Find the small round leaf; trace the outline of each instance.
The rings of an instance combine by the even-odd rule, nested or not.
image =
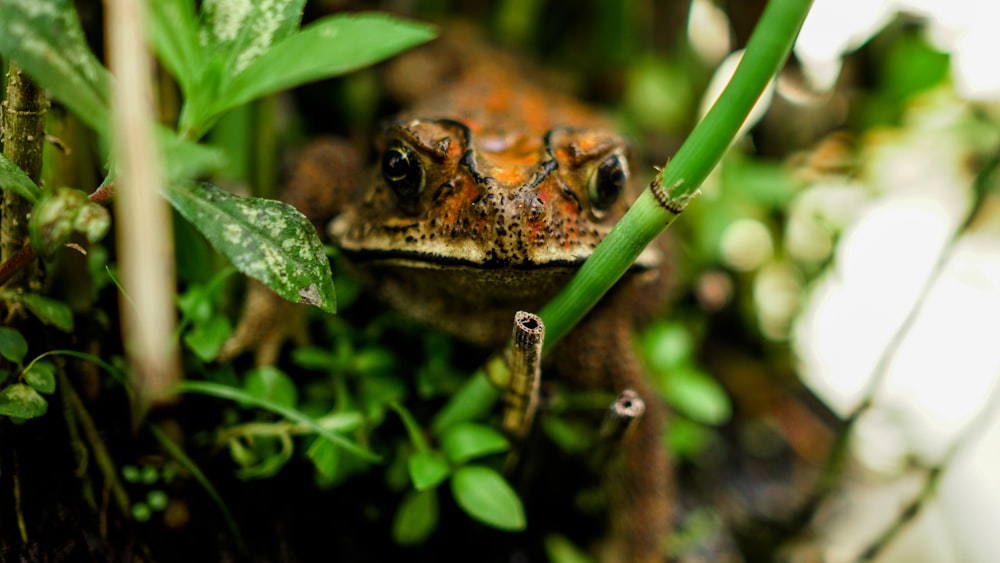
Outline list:
[[[285,407],[294,407],[297,400],[297,391],[294,383],[291,378],[278,369],[272,366],[263,366],[250,372],[245,383],[245,389],[247,393],[257,398],[264,399]]]
[[[0,414],[16,418],[29,419],[44,415],[47,411],[47,402],[36,390],[25,384],[15,383],[0,390]]]
[[[41,360],[34,363],[24,374],[24,381],[38,392],[48,394],[54,393],[56,386],[55,371],[55,365],[45,360]]]

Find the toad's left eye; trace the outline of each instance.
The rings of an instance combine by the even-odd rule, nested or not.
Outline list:
[[[615,203],[624,191],[628,180],[628,165],[623,155],[616,153],[608,156],[599,164],[589,180],[589,196],[593,209],[598,212],[607,210]]]

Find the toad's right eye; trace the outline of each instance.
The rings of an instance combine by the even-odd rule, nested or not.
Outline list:
[[[395,193],[402,203],[411,204],[416,202],[424,188],[425,182],[425,175],[418,155],[411,148],[401,143],[397,142],[390,145],[384,152],[381,162],[381,173],[384,180]]]

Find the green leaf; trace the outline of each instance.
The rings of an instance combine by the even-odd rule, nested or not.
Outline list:
[[[55,392],[56,384],[55,374],[56,370],[55,365],[48,361],[43,360],[35,362],[28,368],[23,377],[24,382],[40,393],[51,394]]]
[[[44,323],[57,328],[65,332],[72,332],[74,325],[72,310],[63,302],[35,294],[21,294],[10,291],[0,291],[0,300],[22,303],[33,314]]]
[[[382,14],[341,14],[322,19],[274,44],[239,73],[219,96],[213,113],[220,113],[261,96],[297,86],[312,81],[347,73],[378,62],[433,38],[435,34],[434,28],[427,25],[398,19]]]
[[[392,527],[392,537],[397,544],[410,546],[419,544],[425,541],[436,528],[438,523],[438,503],[436,490],[409,492],[404,498],[395,515]]]
[[[0,189],[18,194],[30,202],[35,204],[41,194],[40,188],[15,164],[2,154],[0,154]]]
[[[204,60],[198,37],[198,31],[193,0],[158,0],[148,3],[148,31],[151,44],[162,62],[175,78],[180,86],[185,98],[189,98],[200,79]]]
[[[471,465],[458,468],[451,480],[451,488],[454,496],[460,507],[476,520],[495,528],[508,531],[518,531],[526,528],[526,520],[522,503],[515,492],[499,473],[492,469],[482,466]]]
[[[0,355],[13,363],[20,364],[27,352],[27,343],[21,333],[14,328],[6,327],[0,327]]]
[[[693,420],[704,424],[717,425],[727,421],[731,414],[731,407],[729,399],[721,385],[709,376],[692,368],[676,370],[670,373],[667,379],[665,393],[667,401],[675,410]]]
[[[544,544],[546,554],[550,563],[594,563],[590,557],[578,547],[565,537],[560,535],[550,535],[545,538]]]
[[[450,472],[450,466],[441,454],[431,451],[413,453],[408,459],[408,470],[415,489],[419,491],[424,491],[435,487],[445,480]]]
[[[0,54],[16,62],[31,77],[50,92],[53,97],[68,107],[81,119],[100,134],[106,136],[109,125],[109,74],[89,50],[76,13],[74,2],[70,0],[0,0]]]
[[[188,347],[201,361],[206,362],[213,360],[217,357],[219,352],[232,333],[232,328],[228,319],[222,316],[218,315],[210,317],[207,321],[196,324],[184,335],[183,340]]]
[[[253,396],[288,408],[294,407],[297,401],[297,390],[291,378],[274,366],[263,366],[250,371],[244,385],[246,392]]]
[[[484,372],[480,370],[473,374],[436,414],[431,424],[431,429],[434,434],[439,434],[452,425],[482,417],[487,414],[499,398],[500,394],[486,376]]]
[[[508,450],[510,446],[508,439],[492,428],[484,425],[469,423],[462,423],[451,427],[444,432],[441,437],[441,446],[446,456],[455,464],[463,464],[469,460],[487,455],[503,452]]]
[[[47,402],[37,391],[28,385],[19,383],[15,383],[0,390],[0,414],[16,418],[27,419],[43,416],[47,411]]]
[[[202,4],[201,32],[205,38],[206,48],[216,57],[220,58],[223,75],[228,78],[237,75],[268,50],[272,45],[295,31],[301,18],[305,0],[273,0],[264,2],[209,0]]]
[[[317,439],[312,442],[307,450],[306,454],[312,461],[317,471],[323,476],[328,479],[332,479],[337,475],[341,460],[341,455],[339,447],[327,440]]]
[[[287,204],[273,200],[237,197],[210,185],[171,186],[167,191],[167,198],[179,213],[200,231],[217,250],[227,257],[237,270],[263,283],[287,300],[316,306],[326,312],[334,313],[336,308],[335,294],[329,262],[314,227],[303,215]]]
[[[245,403],[274,412],[294,422],[308,427],[330,441],[365,460],[377,462],[381,460],[379,456],[327,428],[322,424],[298,411],[252,395],[238,388],[205,381],[185,381],[175,387],[176,392],[202,394]]]
[[[156,129],[157,140],[165,163],[165,173],[169,182],[190,181],[194,179],[222,169],[226,166],[227,160],[223,152],[220,148],[198,143],[183,137],[174,131],[159,125]]]
[[[89,242],[97,242],[105,236],[110,227],[110,213],[102,206],[90,201],[85,193],[79,190],[68,188],[60,188],[46,194],[34,208],[29,223],[29,232],[32,245],[43,257],[50,258],[58,250],[64,246],[74,232],[83,233]]]

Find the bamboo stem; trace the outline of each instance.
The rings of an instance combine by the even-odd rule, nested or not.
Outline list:
[[[538,402],[538,393],[541,376],[540,360],[545,333],[544,325],[538,316],[528,312],[519,311],[515,314],[512,343],[509,358],[511,377],[503,396],[504,410],[502,420],[502,428],[510,435],[517,439],[523,439],[530,430]]]

